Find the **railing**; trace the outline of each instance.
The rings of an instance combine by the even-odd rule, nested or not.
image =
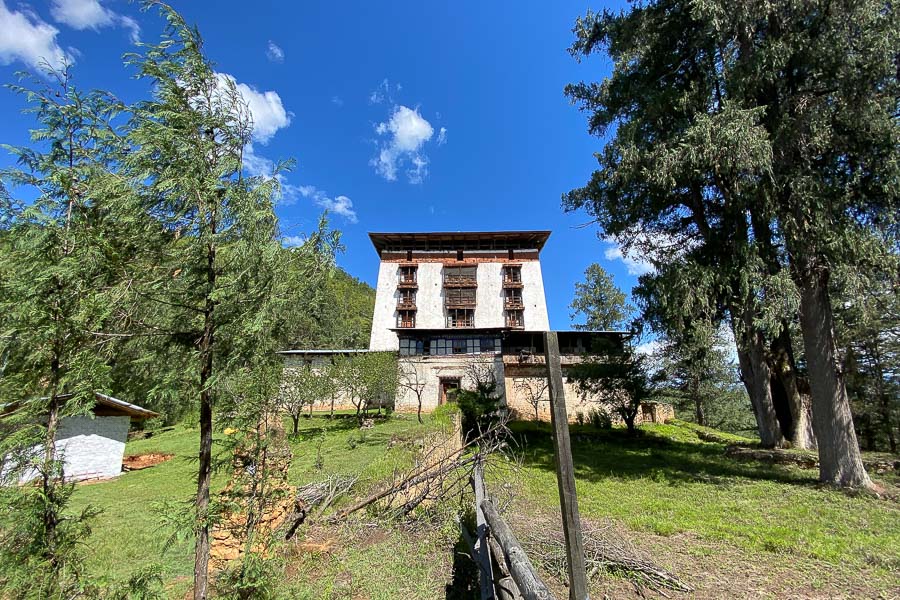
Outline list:
[[[524,310],[524,304],[522,298],[518,297],[505,297],[504,300],[504,305],[505,309],[510,310]]]
[[[462,288],[477,287],[477,280],[475,275],[467,275],[445,274],[443,278],[443,283],[444,287],[458,287]]]
[[[397,328],[415,328],[415,318],[414,316],[410,318],[398,317],[397,322]]]
[[[503,287],[508,288],[522,288],[523,284],[521,278],[514,277],[504,276],[503,281]]]
[[[524,320],[521,318],[514,318],[506,317],[506,327],[512,329],[524,329]]]
[[[447,327],[452,329],[469,328],[474,328],[474,318],[460,318],[454,319],[448,316],[447,321]]]
[[[398,300],[397,310],[416,310],[417,308],[415,300],[409,299],[404,299],[402,298]]]
[[[471,288],[459,288],[455,289],[449,289],[445,291],[445,298],[444,303],[446,308],[451,309],[464,309],[475,308],[476,304],[476,290]]]
[[[470,309],[476,307],[476,300],[473,298],[445,298],[445,307],[448,309]]]
[[[398,282],[398,288],[417,288],[417,281],[415,275],[411,276],[401,276]]]

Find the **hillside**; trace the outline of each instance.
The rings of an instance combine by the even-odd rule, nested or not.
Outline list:
[[[815,471],[785,466],[734,462],[724,456],[724,444],[700,440],[696,426],[680,424],[646,425],[640,436],[631,439],[621,430],[573,426],[572,431],[581,514],[586,523],[625,539],[637,552],[671,571],[696,590],[692,596],[666,591],[669,597],[747,597],[770,596],[811,597],[896,595],[900,590],[900,506],[896,499],[849,495],[817,485]],[[455,547],[459,536],[454,520],[455,502],[416,514],[412,521],[398,521],[365,514],[340,526],[309,525],[281,549],[279,590],[305,598],[410,598],[469,597],[469,562]],[[162,552],[170,531],[159,524],[163,504],[189,500],[193,487],[191,458],[195,455],[196,431],[182,427],[129,443],[127,453],[174,452],[175,459],[142,471],[126,473],[114,481],[79,486],[74,497],[76,510],[91,504],[104,512],[93,524],[90,567],[98,574],[119,580],[140,567],[160,565],[169,597],[181,598],[189,586],[192,563],[190,543],[181,539]],[[374,429],[360,432],[352,419],[329,420],[316,416],[304,420],[301,435],[291,443],[294,457],[289,473],[291,483],[302,484],[334,474],[358,473],[363,478],[354,493],[360,497],[411,460],[419,438],[440,425],[433,422],[421,427],[404,415],[376,421]],[[555,527],[558,503],[549,430],[545,424],[518,423],[513,428],[521,464],[499,459],[488,470],[488,489],[505,503],[507,516],[525,542]],[[638,597],[635,586],[622,576],[600,572],[593,580],[594,597]],[[545,565],[542,572],[561,598],[567,596],[561,582]],[[896,493],[897,478],[891,475],[884,484]]]

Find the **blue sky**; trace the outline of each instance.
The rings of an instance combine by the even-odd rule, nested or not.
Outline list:
[[[587,135],[585,115],[569,104],[562,92],[564,84],[582,79],[598,80],[608,73],[609,63],[600,57],[579,64],[567,54],[576,17],[605,6],[581,2],[393,2],[389,3],[289,2],[171,2],[200,29],[218,73],[235,79],[253,109],[256,127],[251,157],[260,170],[271,160],[295,157],[298,167],[286,177],[286,194],[278,210],[287,239],[312,229],[323,207],[332,208],[332,224],[342,231],[346,250],[338,261],[350,273],[374,285],[378,260],[365,233],[371,231],[551,229],[553,233],[543,254],[544,281],[552,328],[563,329],[570,326],[569,308],[575,284],[591,261],[604,264],[621,288],[629,291],[643,265],[622,259],[615,246],[598,239],[596,227],[579,228],[588,218],[583,214],[567,215],[560,209],[560,194],[587,181],[603,141]],[[146,96],[146,84],[135,80],[120,58],[135,39],[154,40],[163,25],[156,12],[141,13],[136,5],[124,1],[64,0],[20,2],[0,0],[0,81],[12,82],[15,71],[32,66],[40,55],[57,61],[64,53],[74,60],[76,82],[81,88],[106,88],[129,102]],[[30,119],[20,114],[24,101],[8,90],[0,90],[2,143],[26,144]],[[0,166],[11,162],[4,154]]]

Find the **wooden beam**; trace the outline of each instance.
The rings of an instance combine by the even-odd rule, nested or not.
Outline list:
[[[479,566],[479,576],[481,595],[481,600],[493,600],[494,594],[493,575],[489,548],[487,543],[488,527],[481,505],[486,496],[483,474],[483,460],[477,460],[474,466],[472,482],[474,488],[476,503],[476,538],[473,549],[475,561]]]
[[[509,570],[524,600],[553,600],[554,596],[540,578],[514,534],[502,518],[490,499],[487,498],[481,502],[481,507],[491,531],[491,534],[501,547]]]
[[[488,545],[490,552],[500,571],[495,582],[495,590],[498,600],[522,600],[522,597],[515,582],[512,578],[506,563],[506,559],[502,550],[494,537],[488,536]]]
[[[549,391],[558,487],[559,491],[563,530],[565,539],[569,582],[569,595],[571,600],[585,600],[589,598],[587,578],[584,559],[583,541],[580,517],[578,507],[566,405],[557,332],[547,330],[544,334],[544,345],[549,384]]]

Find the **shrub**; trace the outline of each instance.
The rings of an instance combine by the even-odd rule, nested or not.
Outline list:
[[[611,418],[607,412],[598,408],[592,408],[589,413],[589,418],[591,425],[598,429],[607,430],[612,428],[612,422]]]

